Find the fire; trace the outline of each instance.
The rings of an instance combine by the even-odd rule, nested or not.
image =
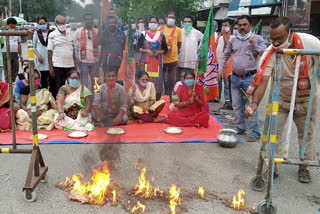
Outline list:
[[[170,201],[170,206],[171,212],[172,214],[176,214],[176,212],[175,208],[177,205],[181,205],[180,196],[180,188],[177,188],[177,186],[173,184],[171,188],[170,189],[169,193],[170,193],[169,197]]]
[[[233,196],[232,205],[234,209],[240,210],[244,209],[244,197],[242,197],[246,194],[245,193],[243,189],[240,189],[238,192],[238,197],[236,197],[236,195]]]
[[[61,188],[59,189],[64,189],[68,191],[71,191],[73,187],[75,182],[71,179],[68,177],[67,176],[65,182],[62,182],[56,185],[56,187]]]
[[[100,87],[98,83],[99,79],[98,77],[94,77],[95,84],[94,87],[94,93],[99,94],[100,92]]]
[[[141,204],[140,201],[138,201],[137,206],[134,206],[131,211],[132,214],[137,213],[144,213],[145,209],[145,205]],[[141,210],[140,212],[138,211]]]
[[[150,198],[159,196],[163,196],[163,191],[161,191],[159,187],[156,187],[154,190],[148,179],[147,181],[145,175],[146,173],[146,168],[142,168],[144,169],[141,169],[141,174],[139,178],[139,184],[136,185],[134,189],[135,191],[135,196],[140,195],[145,198]]]
[[[113,196],[112,205],[115,206],[116,206],[118,201],[117,200],[117,195],[115,190],[112,191]]]
[[[205,191],[201,185],[199,185],[198,194],[202,199],[206,199],[208,197],[205,195]]]
[[[107,164],[105,160],[104,164],[97,169],[93,170],[93,174],[91,178],[92,182],[82,182],[83,176],[80,174],[74,174],[71,181],[68,177],[65,182],[58,184],[58,187],[64,187],[72,189],[69,196],[70,199],[82,202],[83,203],[87,203],[101,205],[105,204],[108,199],[107,196],[110,195],[110,191],[108,189],[110,186],[110,174]],[[116,203],[117,199],[115,189],[112,193],[114,198],[112,204]]]

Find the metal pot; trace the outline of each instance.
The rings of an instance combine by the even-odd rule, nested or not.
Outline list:
[[[238,144],[239,140],[236,135],[237,133],[237,131],[232,129],[222,129],[221,128],[220,133],[217,137],[217,140],[220,146],[227,148],[232,148],[236,146]]]

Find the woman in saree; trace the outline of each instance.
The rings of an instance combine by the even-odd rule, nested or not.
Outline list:
[[[72,130],[88,131],[92,131],[96,128],[92,125],[91,114],[90,114],[92,103],[92,94],[89,89],[80,83],[80,75],[76,70],[72,70],[68,72],[67,79],[68,83],[60,88],[57,95],[57,104],[58,112],[55,116],[55,127],[59,129]]]
[[[129,91],[129,96],[131,104],[129,108],[130,114],[141,123],[146,122],[163,122],[164,118],[160,117],[159,114],[165,106],[165,101],[163,100],[156,101],[156,91],[155,87],[153,83],[149,81],[149,77],[148,73],[144,72],[139,72],[138,77],[139,83],[136,83]]]
[[[141,53],[141,60],[145,62],[145,70],[149,75],[149,81],[154,83],[156,91],[156,100],[160,100],[163,89],[163,83],[164,79],[163,74],[163,54],[166,54],[168,50],[165,38],[161,31],[157,31],[158,25],[158,17],[150,17],[149,20],[149,30],[144,33],[139,39],[138,48]]]
[[[186,73],[184,77],[184,84],[180,86],[177,91],[177,95],[179,98],[179,102],[174,105],[177,110],[170,112],[166,121],[167,123],[175,126],[186,127],[203,127],[207,128],[209,119],[209,110],[208,103],[204,101],[204,91],[203,87],[195,83],[195,73]]]
[[[38,129],[52,130],[54,127],[54,116],[56,112],[56,104],[54,99],[52,95],[46,88],[40,89],[40,76],[39,72],[35,69],[34,78],[35,78],[36,108],[37,123]],[[21,89],[20,100],[20,110],[16,113],[17,123],[17,130],[32,131],[31,107],[30,96],[30,92],[29,79],[27,85]]]
[[[0,132],[4,132],[12,130],[11,129],[11,114],[9,100],[10,100],[9,91],[9,86],[7,83],[0,81]],[[19,107],[15,102],[14,104],[14,108],[15,112],[18,111]]]

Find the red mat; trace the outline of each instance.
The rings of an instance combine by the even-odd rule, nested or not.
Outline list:
[[[219,134],[219,130],[225,128],[225,125],[212,115],[211,114],[209,121],[209,128],[182,127],[183,133],[178,135],[166,134],[163,129],[170,126],[168,124],[148,123],[140,124],[136,122],[131,122],[127,125],[123,126],[117,126],[124,129],[126,133],[120,136],[110,136],[104,133],[107,128],[97,128],[95,131],[89,132],[87,137],[79,139],[75,139],[68,137],[69,131],[54,129],[51,131],[47,131],[39,130],[39,133],[48,135],[48,139],[38,141],[42,144],[86,144],[99,143],[103,144],[108,143],[122,143],[126,144],[141,143],[190,143],[194,142],[211,143],[217,142],[217,135]],[[21,145],[32,144],[31,135],[32,137],[32,131],[16,131],[17,144]],[[12,132],[7,132],[5,133],[0,133],[0,145],[5,145],[12,144]],[[166,114],[169,112],[168,103],[167,101],[166,105],[161,114]]]

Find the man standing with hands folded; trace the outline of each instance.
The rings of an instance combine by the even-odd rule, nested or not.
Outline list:
[[[242,88],[245,92],[250,84],[257,70],[257,64],[256,59],[258,55],[262,55],[266,47],[263,37],[255,35],[251,32],[252,24],[251,16],[243,15],[238,18],[238,25],[239,35],[233,38],[228,42],[222,58],[218,59],[219,65],[219,72],[216,79],[219,81],[223,78],[227,61],[232,55],[233,59],[232,61],[233,67],[233,73],[231,77],[231,82],[232,104],[236,127],[238,134],[244,134],[246,130],[245,115],[245,100],[243,99],[244,95],[241,90]],[[254,142],[260,139],[260,133],[258,111],[255,114],[248,118],[249,126],[251,132],[248,139],[249,142]]]

